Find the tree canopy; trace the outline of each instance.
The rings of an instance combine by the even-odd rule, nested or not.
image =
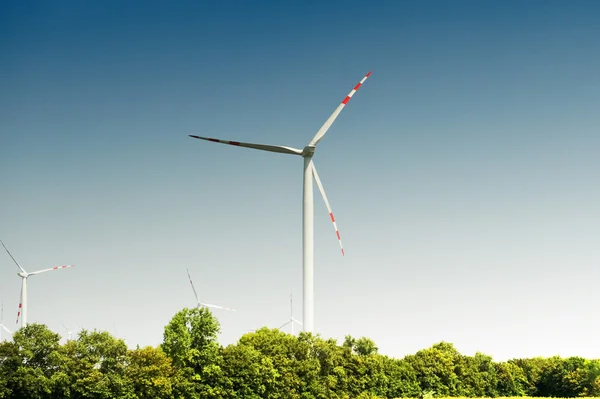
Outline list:
[[[375,342],[365,337],[355,338],[348,335],[340,345],[334,340],[303,332],[296,336],[266,327],[244,335],[236,343],[224,347],[218,343],[219,322],[207,308],[185,308],[175,314],[164,330],[163,341],[158,347],[127,348],[125,342],[103,331],[81,331],[77,338],[60,345],[60,336],[41,324],[30,324],[14,333],[12,341],[0,342],[0,398],[65,399],[69,398],[136,399],[197,399],[212,398],[235,399],[333,399],[423,397],[479,397],[526,396],[583,397],[600,396],[600,360],[591,360],[578,357],[514,359],[506,362],[494,362],[492,358],[479,352],[472,356],[462,355],[451,343],[441,342],[399,360],[380,354]]]

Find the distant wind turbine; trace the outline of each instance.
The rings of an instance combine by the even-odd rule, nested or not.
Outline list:
[[[290,294],[290,318],[286,323],[282,325],[279,329],[280,330],[284,327],[289,324],[290,326],[292,336],[294,333],[294,323],[296,323],[302,326],[302,323],[294,318],[293,315],[293,303],[292,294]]]
[[[324,190],[318,177],[317,172],[312,160],[317,145],[324,136],[336,119],[341,111],[356,92],[371,74],[370,71],[350,92],[326,121],[306,147],[301,150],[285,146],[247,143],[190,135],[190,137],[218,143],[266,151],[300,156],[304,158],[303,189],[303,326],[305,331],[313,332],[314,326],[314,213],[313,180],[314,176],[322,195],[332,220],[343,255],[344,251],[336,224]]]
[[[186,269],[188,275],[189,281],[193,290],[195,297],[199,307],[216,308],[225,310],[230,311],[236,311],[233,309],[216,305],[209,304],[200,302],[199,298],[196,291],[192,280],[188,269]]]
[[[0,342],[2,342],[2,330],[6,331],[7,332],[12,335],[12,331],[9,330],[3,323],[3,302],[2,302],[0,310]]]
[[[66,325],[61,324],[61,325],[66,331],[68,335],[67,341],[68,340],[70,341],[72,338],[72,331],[65,326]]]
[[[20,315],[21,317],[21,328],[26,327],[27,323],[27,278],[34,275],[39,274],[50,271],[58,270],[66,268],[74,267],[74,265],[69,265],[57,266],[52,268],[35,271],[30,273],[26,272],[24,268],[19,264],[6,247],[2,241],[0,242],[8,254],[21,271],[18,274],[22,280],[19,307],[17,317],[16,324],[18,324]]]

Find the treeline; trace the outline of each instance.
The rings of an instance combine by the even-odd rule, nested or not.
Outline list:
[[[579,357],[518,359],[505,362],[494,362],[491,357],[478,353],[474,356],[462,356],[451,344],[442,342],[399,360],[380,354],[374,342],[367,338],[347,337],[342,344],[305,333],[293,336],[275,329],[265,328],[243,335],[237,343],[224,347],[218,344],[219,323],[206,308],[192,308],[179,311],[165,328],[161,346],[128,349],[125,342],[105,332],[83,330],[76,339],[59,344],[61,337],[42,324],[32,324],[14,333],[13,340],[0,343],[0,398],[61,399],[91,398],[114,399],[208,398],[283,399],[338,398],[342,399],[458,396],[467,397],[530,396],[562,397],[600,396],[600,360],[587,360]]]

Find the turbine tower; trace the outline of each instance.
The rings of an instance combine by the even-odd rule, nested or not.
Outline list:
[[[12,335],[12,331],[9,330],[3,323],[3,301],[0,308],[0,342],[2,342],[2,329]]]
[[[294,333],[294,323],[298,323],[302,327],[302,323],[294,318],[293,315],[293,303],[292,294],[290,294],[290,319],[284,324],[280,327],[279,328],[280,330],[287,325],[290,324],[291,332],[292,336]]]
[[[192,280],[188,269],[186,269],[190,283],[192,287],[193,291],[199,307],[216,308],[225,310],[230,311],[235,311],[235,309],[233,309],[216,305],[209,304],[200,302],[199,298],[196,291]]]
[[[371,74],[369,71],[363,78],[350,92],[321,127],[311,141],[302,150],[285,146],[247,143],[190,135],[189,136],[197,139],[272,152],[303,156],[303,260],[303,326],[305,331],[313,332],[314,328],[314,209],[313,186],[313,175],[323,197],[333,223],[343,255],[344,251],[334,217],[329,204],[312,159],[318,143],[322,139],[342,110],[356,92]]]
[[[2,241],[0,241],[5,250],[21,271],[18,274],[22,280],[19,306],[16,323],[19,324],[19,318],[21,318],[21,328],[26,327],[27,323],[27,279],[31,276],[39,274],[46,272],[67,268],[74,267],[74,265],[69,265],[57,266],[52,268],[35,271],[30,273],[26,272],[24,268],[19,264],[6,247]]]

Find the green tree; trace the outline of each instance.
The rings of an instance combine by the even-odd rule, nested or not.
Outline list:
[[[165,354],[172,359],[174,366],[179,369],[178,374],[178,379],[181,383],[176,386],[177,395],[192,398],[219,398],[225,396],[230,384],[225,378],[221,367],[223,362],[220,346],[217,339],[217,335],[220,331],[220,325],[207,308],[184,308],[174,316],[165,328],[161,347]]]
[[[586,364],[587,372],[586,381],[584,385],[583,390],[581,395],[589,397],[600,397],[600,359],[586,361],[588,362]]]
[[[12,342],[6,342],[1,345],[1,374],[3,383],[0,387],[0,392],[7,397],[40,399],[53,397],[54,386],[54,375],[59,364],[60,336],[48,329],[45,325],[32,323],[14,333]]]
[[[358,339],[352,337],[348,335],[345,339],[343,346],[351,349],[354,353],[359,355],[364,356],[375,354],[378,352],[378,348],[373,340],[365,337],[362,337]]]
[[[416,373],[409,362],[403,359],[394,359],[384,356],[382,358],[385,374],[388,378],[387,392],[381,396],[389,398],[397,398],[418,397],[421,395],[422,391],[418,381]]]
[[[130,363],[127,347],[123,340],[117,339],[107,332],[81,330],[77,340],[70,340],[62,347],[60,366],[57,375],[61,377],[57,389],[61,396],[74,399],[85,398],[104,399],[115,398],[124,399],[135,398],[133,383],[126,374],[126,370]]]
[[[600,367],[597,361],[588,360],[581,357],[570,357],[565,359],[559,358],[553,358],[552,367],[549,367],[544,374],[543,381],[549,396],[569,397],[588,396],[592,396],[598,393],[598,384],[600,377]]]
[[[496,363],[497,375],[497,391],[499,396],[503,397],[522,396],[526,395],[528,383],[526,375],[521,368],[512,362],[503,362],[499,363]]]
[[[6,342],[0,342],[0,399],[8,398],[12,396],[12,390],[9,385],[9,380],[12,375],[14,369],[11,364],[10,360],[16,358],[17,348],[10,342],[4,341]]]
[[[163,343],[158,347],[146,347],[129,350],[123,341],[101,331],[82,331],[77,339],[60,346],[59,336],[43,325],[32,324],[14,334],[13,341],[0,343],[0,399],[26,398],[43,399],[146,399],[202,399],[207,398],[240,399],[350,399],[449,396],[487,397],[506,396],[540,396],[581,397],[600,396],[600,360],[590,360],[579,357],[518,359],[496,363],[488,356],[478,352],[473,356],[462,356],[451,343],[441,342],[402,359],[395,359],[380,354],[372,339],[347,336],[341,346],[334,340],[303,332],[296,337],[274,329],[264,328],[242,336],[237,343],[223,348],[218,344],[219,323],[208,310],[195,308],[177,312],[165,328]]]
[[[461,382],[459,389],[455,394],[468,397],[494,397],[498,396],[497,385],[498,385],[496,368],[492,358],[481,353],[477,352],[474,356],[460,356],[457,360],[457,374]]]
[[[269,399],[280,398],[277,380],[280,376],[270,357],[264,355],[252,346],[241,344],[236,345],[230,345],[224,349],[223,354],[224,359],[223,366],[224,372],[231,382],[232,388],[228,396],[234,398],[261,399]]]
[[[552,396],[552,389],[551,382],[547,377],[548,373],[556,364],[560,359],[556,357],[550,358],[534,357],[536,358],[516,359],[510,360],[509,362],[513,363],[519,367],[525,374],[527,382],[525,389],[525,396]]]
[[[415,371],[420,385],[423,392],[434,392],[435,396],[439,397],[448,396],[458,396],[462,389],[461,382],[459,377],[456,372],[457,365],[461,358],[460,354],[451,343],[441,342],[427,349],[419,351],[415,355],[410,355],[405,358],[411,365]]]
[[[273,365],[277,378],[273,383],[272,390],[280,395],[274,397],[288,398],[292,399],[299,398],[304,388],[304,383],[298,368],[298,361],[307,355],[298,353],[299,347],[296,345],[299,338],[285,333],[277,329],[271,329],[264,327],[252,333],[246,334],[240,338],[238,345],[249,347],[260,353],[262,357],[269,358],[265,361]]]
[[[133,389],[137,398],[146,398],[167,399],[173,397],[173,384],[176,383],[176,371],[172,364],[171,360],[160,348],[148,347],[138,348],[129,352],[129,364],[125,371],[126,376],[128,380],[132,381]]]

